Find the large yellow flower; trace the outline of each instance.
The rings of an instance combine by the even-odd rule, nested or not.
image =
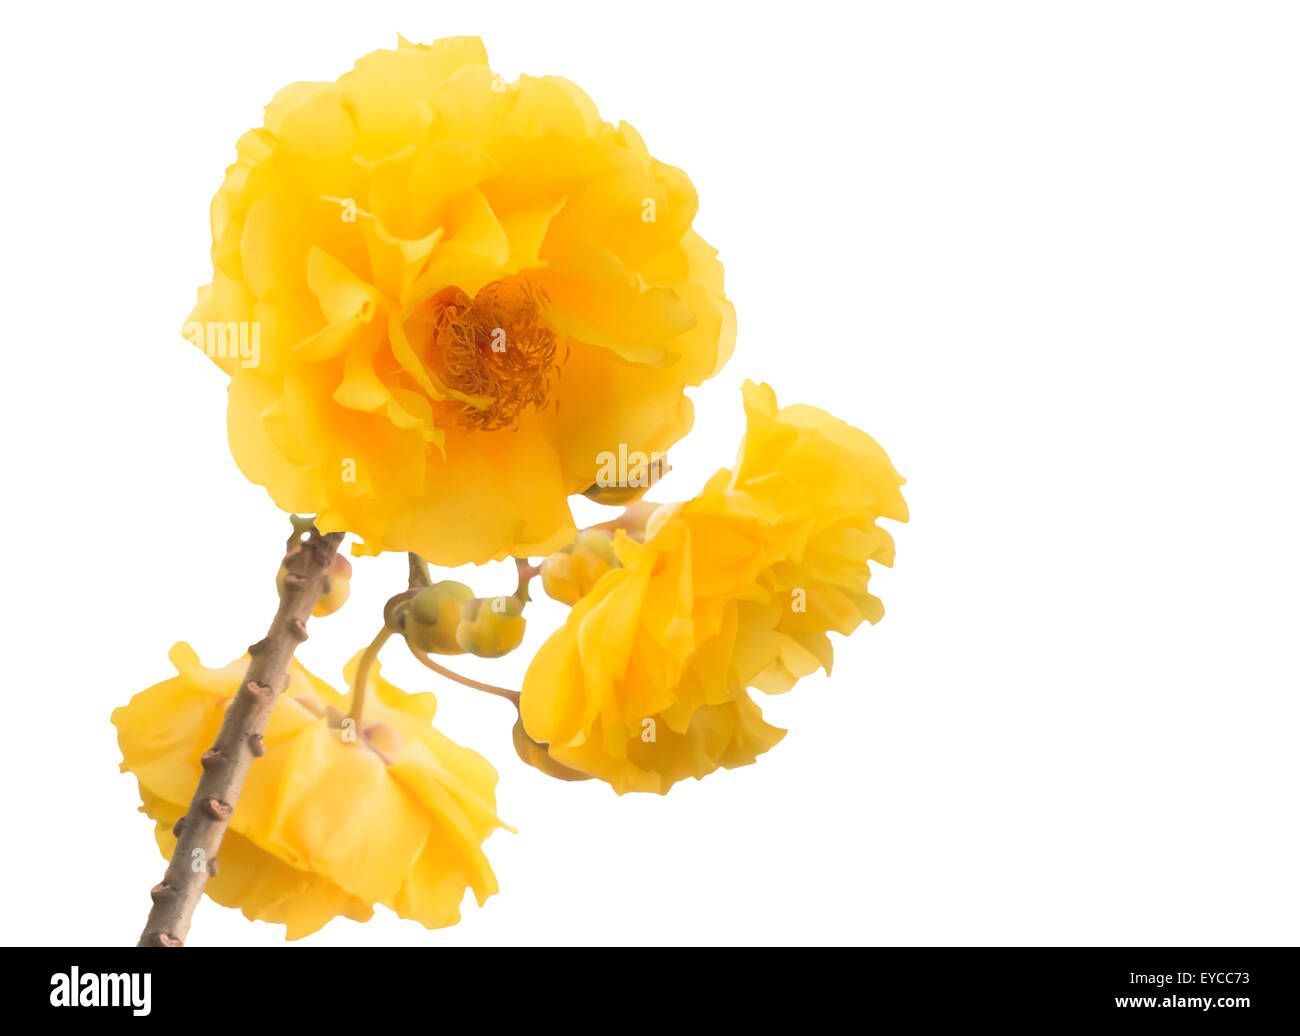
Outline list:
[[[744,388],[748,433],[734,469],[719,472],[694,501],[661,507],[650,519],[643,544],[620,534],[615,546],[623,566],[606,573],[574,607],[565,624],[541,648],[525,676],[520,710],[526,732],[562,764],[606,780],[618,791],[667,791],[676,781],[751,762],[784,734],[764,721],[747,689],[778,693],[821,666],[829,673],[833,655],[827,632],[850,633],[864,620],[878,622],[884,608],[868,591],[869,563],[893,564],[893,538],[876,524],[878,518],[908,519],[899,477],[882,449],[868,436],[820,410],[802,405],[778,410],[771,388],[747,383]]]
[[[266,752],[249,771],[206,891],[217,903],[241,908],[247,917],[286,925],[286,938],[297,939],[316,931],[337,914],[366,921],[378,902],[432,929],[457,923],[464,890],[472,889],[480,905],[498,886],[480,844],[500,823],[495,812],[496,770],[478,754],[452,743],[429,725],[437,705],[432,694],[407,695],[371,672],[365,714],[359,729],[339,724],[347,700],[294,661],[287,690],[279,697],[264,736]],[[184,813],[201,775],[200,756],[214,741],[226,708],[248,669],[246,657],[222,669],[205,669],[189,645],[180,643],[169,654],[180,675],[145,690],[113,713],[123,757],[122,769],[136,775],[145,812],[156,822],[156,838],[164,857],[170,858],[177,843],[171,828]]]
[[[245,134],[212,207],[214,275],[184,329],[230,376],[228,435],[238,466],[285,510],[316,514],[322,531],[346,529],[365,538],[364,551],[410,550],[446,566],[556,550],[574,537],[566,496],[592,487],[608,454],[665,452],[692,424],[692,408],[682,389],[710,377],[728,359],[734,340],[734,318],[715,251],[691,230],[698,199],[685,173],[655,160],[631,126],[605,124],[584,92],[562,78],[522,76],[510,84],[492,73],[478,38],[454,38],[369,54],[335,83],[299,83],[282,90],[267,108],[264,127]]]

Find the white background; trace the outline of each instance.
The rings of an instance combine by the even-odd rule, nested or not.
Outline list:
[[[876,576],[887,618],[837,646],[837,670],[764,705],[790,735],[756,765],[678,786],[664,799],[551,781],[514,759],[509,705],[443,683],[394,651],[386,672],[412,690],[437,690],[440,728],[498,765],[500,813],[519,828],[486,843],[503,891],[452,929],[432,933],[383,911],[367,926],[338,919],[306,944],[472,943],[1295,944],[1300,928],[1297,868],[1297,277],[1300,273],[1300,35],[1293,5],[1257,3],[740,4],[736,3],[367,3],[40,4],[7,10],[4,49],[4,533],[4,942],[118,945],[135,941],[163,866],[107,716],[140,689],[169,675],[167,647],[187,638],[209,664],[224,664],[261,635],[276,603],[272,582],[287,521],[236,469],[225,445],[223,376],[178,334],[197,287],[210,279],[207,207],[241,134],[287,81],[335,78],[370,49],[460,33],[482,34],[497,72],[565,75],[589,91],[608,120],[632,122],[656,156],[688,170],[702,198],[696,228],[721,251],[741,333],[734,361],[695,396],[698,419],[659,495],[684,497],[732,457],[742,428],[738,386],[746,376],[772,381],[782,402],[813,402],[870,431],[907,477],[913,522],[897,529],[898,565]],[[328,679],[372,633],[381,603],[405,578],[400,557],[358,562],[352,604],[314,627],[300,657]],[[191,944],[279,944],[283,931],[204,901]],[[472,671],[498,683],[519,680],[528,651]],[[537,646],[562,609],[535,607],[526,648]],[[511,584],[505,569],[474,576],[484,594]]]

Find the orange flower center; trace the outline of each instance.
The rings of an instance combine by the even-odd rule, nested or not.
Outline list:
[[[483,430],[495,430],[511,426],[527,408],[546,405],[555,368],[556,338],[539,311],[545,298],[523,277],[510,277],[486,285],[472,298],[454,286],[442,290],[431,301],[433,330],[430,363],[445,384],[468,395],[484,397],[482,404],[451,400],[437,405],[447,411],[446,417],[466,427]]]

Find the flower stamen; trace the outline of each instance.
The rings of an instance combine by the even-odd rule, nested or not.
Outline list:
[[[486,285],[472,298],[455,286],[444,289],[432,298],[433,334],[430,363],[446,385],[467,395],[481,397],[486,401],[480,404],[451,399],[442,405],[459,425],[487,431],[511,427],[528,407],[542,408],[547,402],[555,367],[557,338],[540,315],[546,296],[522,277],[508,277]]]

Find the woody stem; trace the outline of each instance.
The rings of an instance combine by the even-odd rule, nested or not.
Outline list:
[[[285,578],[280,603],[265,638],[249,647],[250,663],[241,686],[226,711],[222,726],[212,747],[201,756],[202,774],[187,811],[172,829],[178,840],[162,882],[151,890],[153,904],[138,946],[182,946],[188,934],[192,917],[209,876],[216,873],[217,854],[251,763],[265,751],[262,738],[276,700],[288,683],[290,662],[298,645],[307,638],[306,621],[324,589],[325,575],[343,537],[341,532],[322,535],[312,527],[308,538],[284,560]]]

